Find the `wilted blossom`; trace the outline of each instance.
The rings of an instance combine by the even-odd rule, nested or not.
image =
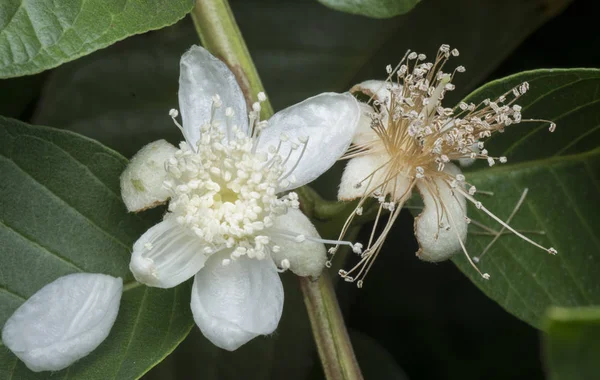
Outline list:
[[[168,201],[168,210],[163,220],[143,234],[134,245],[130,268],[137,280],[149,286],[168,288],[176,286],[194,276],[191,305],[195,321],[206,337],[219,347],[233,351],[256,336],[273,333],[282,313],[284,295],[278,272],[287,269],[303,276],[319,276],[326,260],[324,244],[313,225],[299,209],[298,195],[290,191],[315,179],[328,169],[349,147],[360,116],[359,104],[351,94],[323,93],[281,111],[267,121],[260,119],[261,103],[267,98],[260,92],[249,113],[241,90],[233,74],[225,65],[202,48],[194,46],[181,58],[179,98],[182,126],[177,121],[179,111],[171,110],[170,114],[185,138],[178,148],[162,140],[146,145],[131,161],[121,178],[122,197],[130,211],[139,211]]]
[[[478,104],[461,103],[455,108],[445,108],[441,103],[445,93],[454,89],[452,82],[455,74],[464,72],[465,68],[459,65],[451,74],[441,71],[451,55],[458,56],[458,51],[442,44],[434,63],[428,62],[423,54],[409,52],[395,68],[387,67],[388,78],[384,81],[371,80],[356,85],[351,91],[371,97],[367,103],[361,103],[362,116],[351,148],[344,157],[349,160],[342,177],[338,195],[339,200],[361,199],[340,234],[342,239],[356,214],[361,216],[366,199],[375,198],[379,204],[375,226],[383,229],[378,236],[374,230],[358,265],[348,271],[340,271],[341,276],[360,287],[394,222],[415,188],[419,191],[424,203],[424,210],[415,220],[415,234],[420,247],[416,255],[422,260],[434,262],[441,261],[462,250],[473,267],[487,280],[490,276],[486,273],[481,273],[467,252],[465,246],[468,225],[471,221],[467,215],[466,205],[468,200],[504,227],[528,242],[552,254],[556,254],[556,249],[542,247],[506,224],[475,199],[477,189],[469,183],[454,161],[485,160],[489,166],[508,161],[506,157],[496,157],[487,151],[484,141],[496,132],[503,132],[506,127],[523,122],[548,122],[550,131],[554,131],[556,124],[543,120],[522,119],[520,106],[514,102],[530,89],[527,82],[521,84],[494,100],[487,99]],[[337,246],[329,250],[335,254]]]

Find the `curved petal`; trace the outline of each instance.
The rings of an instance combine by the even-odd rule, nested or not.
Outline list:
[[[232,351],[259,335],[271,334],[276,328],[282,313],[284,297],[283,288],[275,265],[271,259],[260,260],[252,259],[243,256],[230,262],[229,265],[223,265],[223,259],[229,258],[229,252],[223,252],[209,257],[205,267],[195,277],[194,284],[192,290],[191,309],[196,323],[206,338],[218,347]]]
[[[212,55],[205,49],[199,46],[192,46],[182,57],[180,63],[179,92],[179,105],[185,137],[190,145],[195,146],[200,136],[200,130],[201,126],[210,122],[214,95],[219,95],[223,104],[215,113],[215,121],[219,122],[221,127],[225,129],[226,123],[225,108],[230,107],[234,112],[232,125],[236,125],[240,130],[246,133],[248,129],[248,117],[246,105],[243,94],[234,75],[224,63]]]
[[[417,256],[424,261],[436,262],[446,260],[461,249],[460,240],[464,242],[467,236],[466,205],[466,198],[453,190],[447,183],[438,178],[429,182],[429,187],[422,181],[417,182],[417,186],[422,196],[424,204],[424,210],[415,220],[415,235],[420,246]],[[446,164],[446,171],[453,175],[459,174],[460,170],[454,164]]]
[[[164,162],[174,155],[178,149],[164,140],[159,140],[146,145],[133,157],[120,177],[121,194],[128,211],[133,212],[141,211],[158,205],[165,202],[170,196],[169,192],[163,185],[166,174]]]
[[[390,88],[399,88],[401,87],[397,84],[385,81],[377,80],[368,80],[355,85],[349,90],[352,94],[359,92],[364,94],[380,102],[386,101],[389,107],[389,102],[391,98]]]
[[[205,246],[201,239],[180,225],[172,218],[168,218],[152,227],[139,238],[134,245],[130,265],[130,269],[137,281],[152,287],[171,288],[189,279],[203,267],[206,260],[204,252]]]
[[[258,149],[267,152],[269,146],[277,146],[283,133],[294,143],[308,137],[308,141],[303,154],[300,159],[302,148],[291,151],[291,144],[284,144],[281,148],[280,153],[283,158],[292,153],[285,166],[286,173],[291,171],[295,178],[295,182],[277,190],[284,191],[299,187],[317,178],[333,165],[344,153],[350,144],[360,117],[360,108],[355,98],[349,94],[324,93],[287,108],[275,114],[269,121],[269,126],[261,132],[258,144]]]
[[[122,279],[102,274],[76,273],[61,277],[43,287],[18,308],[7,321],[2,332],[2,342],[34,372],[45,371],[57,371],[65,368],[88,354],[101,344],[108,335],[117,316],[122,292]]]
[[[368,145],[378,141],[379,137],[372,127],[372,119],[370,114],[374,113],[373,108],[369,105],[365,103],[359,103],[361,113],[359,121],[354,136],[352,143],[358,145]]]
[[[273,243],[280,247],[279,252],[272,252],[272,258],[280,267],[282,260],[287,259],[290,264],[289,269],[297,275],[302,276],[311,276],[316,277],[320,275],[325,265],[327,258],[325,247],[323,243],[306,240],[299,242],[295,241],[293,237],[287,237],[276,234],[270,234]],[[312,223],[300,210],[289,208],[286,214],[277,217],[274,221],[273,229],[289,231],[297,235],[302,235],[310,237],[320,238],[319,234]]]
[[[386,166],[390,159],[386,152],[367,154],[353,158],[349,161],[344,170],[340,184],[338,194],[338,199],[345,201],[351,200],[365,196],[376,190],[380,191],[384,195],[392,195],[395,200],[411,196],[409,187],[411,183],[410,177],[398,173],[395,180],[386,181],[388,170]]]

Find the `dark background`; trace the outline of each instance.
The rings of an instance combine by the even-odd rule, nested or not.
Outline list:
[[[482,1],[472,19],[473,28],[448,18],[443,1],[425,0],[411,13],[388,20],[367,20],[361,17],[340,14],[311,1],[256,1],[232,0],[231,5],[276,110],[321,91],[344,91],[353,83],[382,76],[385,65],[399,59],[408,48],[432,54],[441,43],[455,44],[466,58],[486,60],[494,53],[488,39],[506,34],[507,42],[499,45],[504,51],[494,62],[484,65],[456,83],[463,88],[451,101],[455,101],[490,80],[530,69],[572,67],[600,67],[600,40],[597,6],[592,0],[576,0],[540,27],[529,25],[527,16],[521,25],[512,25],[513,17],[497,20],[493,16],[506,3],[499,0]],[[539,332],[506,312],[477,289],[451,262],[432,264],[420,262],[414,255],[417,249],[413,234],[413,221],[410,212],[403,212],[362,290],[340,281],[337,290],[358,357],[366,379],[544,379]],[[0,81],[0,90],[7,96],[6,88],[20,88],[10,95],[20,105],[4,109],[0,101],[0,114],[33,123],[67,128],[92,137],[128,156],[145,143],[167,136],[176,143],[179,133],[168,121],[153,128],[156,119],[176,104],[177,59],[186,46],[197,41],[190,20],[185,20],[167,31],[153,32],[127,40],[51,71],[29,77]],[[280,327],[272,337],[256,339],[233,354],[211,347],[195,328],[189,338],[166,360],[146,375],[145,379],[319,379],[323,377],[313,344],[296,279],[285,274],[286,304]],[[125,56],[140,46],[145,51],[157,51],[155,59],[145,63],[153,72],[148,76],[145,65],[130,65]],[[424,46],[410,46],[418,37],[394,34],[398,25],[414,23],[414,33],[426,33],[430,27],[435,38],[425,39]],[[326,197],[333,197],[341,165],[314,185]],[[531,6],[531,13],[554,13],[562,0],[521,0]],[[95,71],[90,86],[86,81],[86,67],[101,61],[102,70]],[[115,104],[136,110],[133,118],[125,111],[112,113]],[[146,97],[159,98],[152,110],[146,108]],[[357,241],[366,241],[371,226],[365,226]],[[512,30],[531,28],[517,39]],[[461,7],[463,3],[456,1],[446,7]],[[127,78],[120,87],[114,86],[121,78]],[[98,128],[94,120],[109,124]],[[135,82],[138,71],[143,85]],[[464,32],[454,33],[453,28],[462,28]],[[467,6],[462,12],[475,12]],[[114,70],[107,62],[116,62]]]

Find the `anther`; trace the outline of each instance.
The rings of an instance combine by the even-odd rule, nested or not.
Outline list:
[[[217,94],[215,94],[212,98],[213,106],[216,108],[220,108],[222,105],[222,101],[219,95]]]

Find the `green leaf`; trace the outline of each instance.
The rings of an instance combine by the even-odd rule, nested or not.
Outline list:
[[[550,380],[590,380],[597,379],[600,372],[600,362],[598,358],[600,351],[600,307],[592,308],[552,308],[548,311],[545,323],[544,346],[545,362]]]
[[[0,326],[4,323],[17,307],[40,288],[60,276],[76,272],[104,273],[124,278],[125,287],[119,314],[109,337],[91,354],[65,370],[52,374],[52,379],[136,379],[169,354],[189,332],[193,324],[189,304],[189,286],[183,286],[168,290],[149,288],[135,283],[128,269],[130,253],[133,242],[151,225],[134,214],[127,214],[120,197],[119,176],[127,163],[123,157],[93,141],[69,132],[29,125],[13,120],[0,117],[0,170],[3,180],[0,186],[0,291]],[[0,379],[45,379],[49,373],[32,373],[4,346],[0,344]]]
[[[33,121],[38,124],[60,126],[95,139],[129,157],[146,144],[159,139],[166,139],[175,144],[182,140],[181,133],[168,115],[170,108],[177,108],[177,97],[180,56],[198,39],[191,24],[189,28],[189,33],[179,25],[156,32],[134,37],[122,43],[65,65],[53,72],[43,95],[43,99]]]
[[[407,13],[415,7],[420,0],[317,0],[321,3],[338,11],[361,15],[374,18],[387,18]]]
[[[151,1],[131,0],[41,0],[37,1],[15,0],[5,0],[0,5],[0,78],[28,75],[52,68],[107,46],[126,37],[171,25],[185,16],[192,8],[193,0],[155,0]]]
[[[547,119],[556,123],[557,127],[555,133],[548,133],[548,123],[524,123],[506,128],[506,133],[492,135],[492,139],[486,144],[494,154],[507,156],[511,163],[557,156],[564,156],[588,151],[597,147],[600,140],[600,69],[544,69],[520,73],[488,83],[467,96],[464,101],[477,103],[487,98],[493,98],[505,93],[523,82],[529,82],[530,90],[515,103],[523,106],[522,114],[524,119]]]
[[[543,118],[555,121],[558,125],[555,133],[548,132],[548,123],[524,123],[507,127],[505,134],[499,134],[486,143],[486,148],[495,156],[507,155],[509,163],[488,168],[482,165],[467,173],[467,179],[479,189],[493,192],[493,197],[478,193],[478,199],[490,210],[503,220],[508,218],[524,190],[528,189],[527,197],[510,223],[514,229],[526,231],[544,231],[543,236],[536,232],[524,234],[545,247],[555,247],[559,255],[553,256],[510,233],[499,238],[478,264],[481,270],[491,275],[490,281],[483,280],[460,254],[453,261],[469,277],[490,297],[512,314],[539,328],[546,309],[550,306],[583,306],[600,304],[600,239],[598,235],[600,228],[600,149],[600,70],[586,69],[565,70],[541,70],[522,73],[490,83],[467,97],[467,101],[477,101],[487,97],[497,97],[519,83],[528,81],[532,89],[516,103],[523,106],[523,118]],[[491,236],[469,233],[467,248],[472,256],[478,256],[492,240]],[[477,208],[470,206],[469,217],[497,231],[502,228]],[[469,232],[483,231],[472,224]]]
[[[385,77],[385,65],[397,62],[408,48],[429,53],[430,58],[442,42],[460,41],[461,55],[453,62],[467,66],[467,73],[459,76],[455,95],[460,99],[496,67],[525,37],[553,15],[551,11],[539,12],[546,0],[519,1],[512,0],[501,6],[475,0],[468,0],[464,7],[457,7],[452,1],[434,0],[424,2],[402,20],[373,20],[333,11],[313,1],[288,0],[276,2],[260,0],[232,1],[232,7],[273,106],[278,110],[324,91],[345,91],[361,80]],[[182,53],[199,40],[192,25],[186,20],[169,28],[135,37],[54,70],[50,77],[34,119],[35,123],[63,127],[96,139],[127,156],[132,155],[145,144],[163,137],[177,144],[181,137],[168,116],[169,109],[177,108],[178,62]],[[481,54],[481,35],[494,28],[504,31],[486,35],[486,54]],[[297,22],[298,14],[304,15],[311,23]],[[489,18],[490,13],[499,17]]]

